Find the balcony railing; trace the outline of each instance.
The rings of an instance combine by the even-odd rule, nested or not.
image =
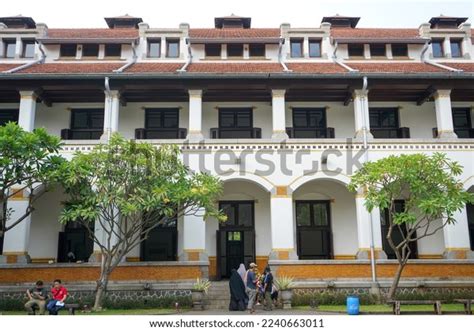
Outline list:
[[[81,129],[62,129],[61,132],[61,139],[66,140],[95,140],[100,139],[103,133],[103,130]]]
[[[474,138],[474,128],[465,128],[459,129],[461,128],[456,129],[455,127],[454,131],[458,138],[465,138],[469,139],[470,138]],[[433,138],[438,138],[438,131],[437,127],[436,127],[432,129]]]
[[[301,128],[287,127],[286,130],[287,135],[291,138],[335,138],[335,132],[334,128]]]
[[[135,130],[135,138],[138,139],[185,139],[187,134],[187,129],[183,128],[163,129],[151,129],[139,128]]]
[[[410,138],[410,132],[409,128],[405,127],[400,127],[402,128],[392,128],[394,129],[386,128],[371,128],[371,132],[375,139],[376,138],[389,139],[406,138]]]
[[[261,128],[211,128],[210,133],[211,139],[227,139],[252,138],[261,139]]]

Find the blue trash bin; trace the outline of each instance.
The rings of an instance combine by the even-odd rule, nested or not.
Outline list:
[[[347,309],[347,313],[350,315],[358,315],[360,306],[359,299],[357,296],[348,296],[346,302]]]

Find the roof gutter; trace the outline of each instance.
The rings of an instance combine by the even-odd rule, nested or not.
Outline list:
[[[342,62],[343,61],[338,60],[336,53],[337,53],[338,43],[339,42],[335,41],[334,46],[334,51],[332,57],[333,62],[337,64],[350,72],[358,72],[358,70],[354,69]]]
[[[453,72],[462,72],[463,70],[458,69],[434,62],[425,58],[425,53],[427,52],[430,42],[431,41],[427,41],[424,46],[420,56],[421,61],[427,64],[446,70]]]
[[[37,64],[43,64],[46,58],[46,55],[41,42],[38,42],[39,48],[39,49],[41,53],[40,59],[39,59],[35,61],[24,64],[18,67],[13,68],[3,72],[8,74],[16,72],[27,68]]]
[[[186,41],[188,52],[188,59],[184,65],[179,69],[178,68],[177,72],[186,72],[187,67],[192,63],[193,56],[192,55],[191,45],[191,41],[188,37],[186,40]]]
[[[284,38],[280,38],[279,42],[278,59],[279,62],[282,66],[284,71],[286,72],[290,72],[293,71],[289,69],[283,61],[282,56],[282,49],[284,41]]]
[[[138,44],[134,41],[133,41],[131,45],[132,47],[133,57],[132,55],[132,60],[121,67],[118,69],[112,71],[116,73],[121,73],[125,70],[131,66],[136,63],[138,57],[137,55],[136,48]]]

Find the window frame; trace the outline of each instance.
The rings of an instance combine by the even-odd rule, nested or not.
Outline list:
[[[266,56],[266,45],[262,43],[252,43],[248,45],[249,53],[249,57],[252,58],[265,58]],[[251,53],[254,52],[255,52],[255,48],[261,48],[258,50],[262,50],[263,52],[262,54],[254,55]],[[254,48],[253,51],[252,50],[252,48]]]
[[[327,129],[327,121],[326,108],[322,107],[316,107],[308,108],[300,107],[296,107],[292,109],[292,114],[293,128],[302,129]],[[324,126],[311,126],[309,125],[310,121],[311,113],[315,113],[317,112],[321,112],[324,124]],[[295,126],[295,114],[299,112],[305,113],[306,121],[307,125],[305,126]]]
[[[204,48],[205,54],[205,58],[218,58],[222,57],[222,44],[205,44]],[[210,50],[217,50],[219,51],[215,53],[217,54],[208,54]]]
[[[249,107],[243,107],[241,108],[237,107],[234,107],[230,108],[219,108],[218,111],[218,125],[219,129],[252,129],[253,127],[253,109]],[[238,113],[243,111],[248,111],[249,115],[249,122],[250,120],[249,126],[239,126],[237,125],[238,121]],[[222,126],[222,115],[225,113],[233,113],[233,121],[234,125],[232,126]]]
[[[348,53],[349,58],[365,58],[365,44],[359,43],[349,43],[347,47]],[[360,55],[358,54],[351,54],[351,48],[353,53],[354,49],[355,48],[360,48],[362,51]]]
[[[454,58],[461,58],[463,57],[462,40],[463,39],[453,38],[455,39],[450,39],[450,47],[451,57]],[[453,53],[453,45],[457,45],[458,47],[459,54],[455,56]]]
[[[232,229],[255,229],[255,201],[251,200],[218,200],[219,210],[223,210],[223,205],[230,205],[233,210],[234,216],[234,224],[230,224],[222,223],[219,224],[219,229],[224,229],[232,231]],[[235,220],[240,220],[239,209],[239,205],[249,204],[251,207],[251,225],[239,224],[235,224]]]
[[[22,39],[22,58],[24,58],[31,59],[35,57],[35,45],[36,43],[34,39]],[[33,51],[32,56],[26,56],[27,54],[27,47],[28,45],[32,45],[33,47]]]
[[[394,43],[392,44],[391,45],[392,53],[392,57],[399,58],[404,57],[408,57],[408,44],[402,43]],[[404,54],[402,55],[398,55],[394,54],[394,48],[396,49],[398,47],[403,47],[404,51]]]
[[[99,44],[95,44],[89,43],[91,44],[82,44],[81,46],[82,50],[81,55],[82,58],[98,58],[100,50]],[[94,55],[86,55],[85,52],[86,48],[89,52],[90,50],[94,51]]]
[[[471,108],[469,107],[452,107],[453,127],[454,130],[459,129],[471,129],[472,127]],[[467,120],[467,124],[464,126],[457,126],[456,127],[454,117],[455,119],[455,112],[464,112],[465,115]]]
[[[374,57],[377,58],[386,58],[387,56],[387,48],[386,44],[374,43],[376,44],[369,44],[370,55],[372,59]],[[382,45],[383,47],[383,53],[382,55],[378,54],[374,54],[373,49],[375,50],[379,47],[380,47],[379,51],[380,50]]]
[[[227,57],[230,58],[242,58],[244,54],[244,45],[240,43],[236,43],[234,44],[227,44],[226,49]],[[239,54],[237,55],[231,55],[229,51],[229,50],[233,48],[238,48]]]
[[[445,57],[444,42],[442,39],[433,39],[431,42],[432,52],[433,58],[441,58]],[[440,52],[439,54],[435,53],[434,43],[435,44],[439,44],[439,48]]]
[[[65,44],[60,44],[60,57],[63,58],[73,58],[77,57],[77,50],[78,44],[72,43],[63,43]],[[64,55],[64,49],[62,49],[67,47],[74,47],[74,55]]]
[[[304,58],[304,46],[303,48],[304,39],[302,38],[290,38],[290,57],[293,58]],[[298,56],[297,57],[293,51],[293,45],[295,44],[299,44],[299,49],[300,55]]]
[[[331,215],[330,200],[295,200],[295,220],[297,228],[329,228],[332,232]],[[314,205],[326,205],[327,221],[327,225],[319,225],[315,224],[314,209]],[[309,225],[298,225],[298,210],[299,206],[305,204],[309,204]]]
[[[369,118],[370,128],[373,129],[400,129],[400,125],[399,108],[395,107],[370,107],[369,110]],[[380,123],[381,122],[380,115],[383,112],[389,112],[389,111],[394,113],[395,115],[395,126],[381,126]],[[379,125],[377,126],[372,125],[370,121],[371,116],[371,112],[377,112],[378,114],[378,119]]]
[[[98,130],[103,129],[104,122],[105,120],[105,116],[104,109],[102,108],[74,108],[76,109],[71,109],[70,124],[69,128],[73,131],[94,131]],[[86,113],[87,113],[87,127],[85,128],[76,128],[74,125],[75,115],[76,117],[79,112]],[[101,128],[96,128],[92,127],[91,122],[91,115],[94,113],[99,113],[102,112],[102,124]]]
[[[104,44],[104,57],[107,58],[120,58],[122,55],[122,45],[120,44]],[[108,50],[107,49],[111,47],[113,47],[113,48],[117,47],[116,51],[118,48],[118,55],[112,55],[108,54]],[[109,51],[110,53],[110,48]]]
[[[159,38],[147,38],[147,57],[150,58],[160,58],[161,56],[161,50],[162,40]],[[152,44],[156,44],[158,45],[157,50],[158,50],[158,54],[156,55],[152,55],[152,52],[151,54],[150,50]]]
[[[180,120],[179,113],[179,108],[175,108],[169,107],[171,108],[146,108],[145,111],[145,129],[150,130],[175,130],[179,129]],[[165,113],[167,112],[171,113],[172,111],[176,117],[176,126],[169,127],[164,125],[165,123]],[[159,115],[159,118],[160,126],[150,126],[149,124],[151,115]]]
[[[166,41],[166,57],[169,58],[179,58],[180,56],[180,39],[178,38],[167,38]],[[170,48],[171,44],[176,44],[177,46],[177,51],[176,56],[171,56],[170,52]]]
[[[9,122],[11,122],[18,123],[19,115],[19,109],[11,108],[8,108],[4,109],[0,109],[0,114],[10,113],[5,116],[6,120],[5,123],[1,124],[0,122],[0,126],[2,126]]]
[[[308,52],[309,52],[308,56],[311,58],[321,58],[322,56],[322,40],[320,39],[319,39],[312,38],[308,39]],[[319,51],[319,55],[312,55],[311,46],[311,45],[315,45],[313,44],[317,44],[319,48],[318,51]]]
[[[3,55],[4,58],[7,59],[14,59],[16,55],[16,46],[17,40],[15,39],[6,38],[2,40],[4,48]],[[13,45],[13,55],[11,56],[9,56],[9,54],[8,50],[10,45]]]

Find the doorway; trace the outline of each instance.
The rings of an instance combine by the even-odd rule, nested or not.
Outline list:
[[[156,227],[150,231],[147,239],[142,242],[140,251],[141,255],[140,261],[177,261],[177,219],[175,218],[167,222]]]
[[[255,240],[254,217],[254,201],[219,201],[219,209],[223,211],[227,216],[227,222],[221,223],[216,235],[217,241],[217,279],[230,277],[231,269],[237,269],[242,262],[247,268],[249,263],[255,261]]]
[[[58,256],[57,258],[58,262],[78,262],[76,261],[88,262],[89,258],[93,252],[93,248],[94,244],[93,239],[90,238],[88,231],[80,222],[68,222],[65,226],[64,231],[59,233],[58,252]],[[92,231],[94,230],[92,225]]]

